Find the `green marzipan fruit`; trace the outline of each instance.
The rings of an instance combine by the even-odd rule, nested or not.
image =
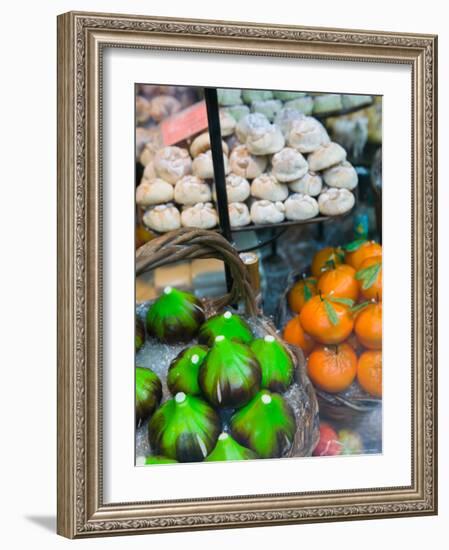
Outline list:
[[[145,465],[165,464],[176,463],[177,463],[177,461],[166,457],[161,455],[151,455],[147,457],[146,456]]]
[[[236,122],[239,122],[242,118],[250,113],[249,107],[246,105],[234,105],[232,106],[228,106],[223,108],[223,110],[232,116]]]
[[[204,460],[214,447],[221,429],[221,421],[215,410],[202,399],[179,392],[174,398],[167,401],[158,409],[151,419],[148,426],[149,440],[153,452],[181,462],[196,462]]]
[[[162,399],[162,385],[160,379],[152,370],[140,367],[136,367],[135,391],[136,393],[136,427],[143,423],[146,419],[152,415]]]
[[[205,460],[208,461],[232,461],[256,459],[258,458],[257,454],[251,450],[242,446],[231,436],[224,432],[219,437],[215,447]]]
[[[242,98],[245,103],[250,104],[255,101],[269,100],[273,98],[273,92],[269,90],[242,90]]]
[[[253,450],[262,458],[278,458],[282,456],[290,449],[295,435],[296,425],[293,413],[286,401],[281,395],[264,390],[263,389],[243,408],[234,413],[230,422],[231,434],[239,443]]]
[[[135,319],[135,350],[136,352],[143,346],[145,338],[144,329],[142,322],[137,316]]]
[[[167,379],[167,384],[172,396],[179,392],[183,392],[188,394],[197,395],[201,394],[201,390],[199,386],[198,379],[199,369],[208,352],[207,346],[195,345],[182,351],[171,363],[168,370]]]
[[[195,337],[200,327],[205,321],[204,309],[200,301],[193,294],[181,291],[170,287],[166,287],[163,294],[152,304],[147,313],[146,321],[148,332],[154,336],[160,341],[166,343],[186,342]]]
[[[210,318],[201,326],[198,337],[199,342],[206,345],[213,346],[216,336],[222,335],[229,339],[235,340],[247,344],[251,342],[253,338],[253,335],[249,326],[241,317],[228,311],[227,311],[222,314],[216,315]]]
[[[280,91],[276,90],[272,92],[275,99],[279,99],[283,101],[287,101],[297,99],[306,95],[305,92]]]
[[[261,387],[276,392],[282,393],[289,387],[293,380],[294,368],[293,362],[285,347],[281,344],[271,335],[267,335],[262,339],[256,339],[249,345],[257,359],[262,369],[262,378]]]
[[[226,408],[236,408],[244,405],[259,391],[262,377],[260,365],[249,347],[239,342],[229,340],[219,334],[199,370],[199,385],[204,395],[210,403],[217,407]]]

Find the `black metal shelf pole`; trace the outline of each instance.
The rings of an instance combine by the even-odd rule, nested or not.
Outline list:
[[[229,216],[225,174],[219,113],[218,101],[216,88],[204,88],[208,122],[208,128],[210,139],[212,158],[214,170],[215,187],[217,199],[217,207],[221,231],[224,237],[230,242],[232,242],[232,234]],[[232,285],[232,277],[228,267],[225,263],[225,273],[228,292]]]

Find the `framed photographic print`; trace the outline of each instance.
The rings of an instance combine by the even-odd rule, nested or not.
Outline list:
[[[437,344],[436,279],[436,36],[70,12],[58,18],[58,533],[71,538],[138,533],[435,514],[437,510],[436,371]]]

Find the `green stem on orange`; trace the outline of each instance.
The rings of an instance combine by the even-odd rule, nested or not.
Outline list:
[[[369,305],[371,303],[368,299],[368,301],[363,302],[356,305],[352,307],[350,311],[351,311],[352,314],[357,313]]]

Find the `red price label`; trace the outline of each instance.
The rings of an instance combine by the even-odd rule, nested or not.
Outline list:
[[[206,129],[208,125],[206,105],[203,100],[161,122],[160,129],[164,146],[174,145]]]

